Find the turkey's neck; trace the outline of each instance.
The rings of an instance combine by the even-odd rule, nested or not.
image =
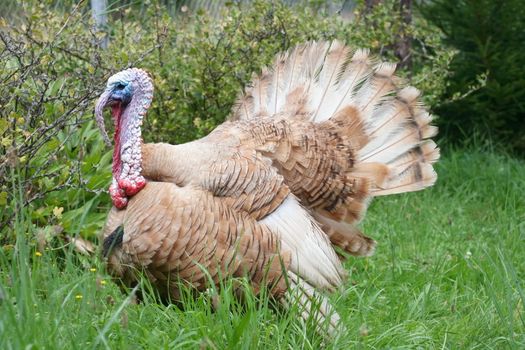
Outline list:
[[[201,167],[207,168],[207,161],[215,158],[209,155],[210,151],[202,144],[196,144],[196,141],[184,144],[174,145],[163,143],[146,143],[142,144],[142,154],[143,158],[142,171],[143,176],[154,181],[168,182],[176,184],[180,186],[186,185],[191,179],[199,176]],[[208,155],[203,157],[203,153]]]
[[[141,129],[143,118],[151,102],[151,92],[144,92],[137,89],[131,101],[123,110],[120,104],[113,106],[113,112],[115,123],[115,146],[113,156],[113,177],[115,182],[124,179],[134,181],[140,176],[142,159],[141,154],[141,146],[142,142]]]

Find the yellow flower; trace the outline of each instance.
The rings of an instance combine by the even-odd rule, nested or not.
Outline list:
[[[90,268],[91,273],[92,272],[96,272],[96,268]]]
[[[102,285],[106,285],[107,282],[105,280],[101,280],[100,283]]]
[[[58,218],[59,219],[63,218],[62,217],[62,214],[64,210],[64,208],[62,207],[58,208],[60,207],[54,207],[53,212],[54,216]]]
[[[38,251],[36,251],[35,254],[35,256],[40,257],[42,256],[42,253]]]
[[[75,297],[75,299],[80,300],[84,297],[80,294],[77,294]]]

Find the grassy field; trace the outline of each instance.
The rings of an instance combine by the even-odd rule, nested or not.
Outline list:
[[[444,155],[438,166],[439,179],[435,187],[424,192],[379,199],[373,202],[363,225],[364,230],[378,241],[378,248],[373,258],[348,260],[349,281],[343,290],[332,298],[348,329],[325,346],[338,349],[359,348],[490,349],[525,349],[525,252],[525,162],[489,153],[456,151]],[[39,253],[28,248],[26,241],[36,233],[20,213],[16,230],[19,238],[15,247],[0,249],[0,349],[79,349],[102,348],[120,349],[159,348],[233,349],[319,348],[324,340],[298,320],[297,311],[276,311],[269,307],[267,298],[255,298],[248,293],[246,305],[238,305],[227,290],[221,292],[221,303],[217,311],[212,311],[209,295],[186,299],[183,308],[158,304],[154,298],[146,296],[144,302],[136,304],[109,279],[99,259],[84,257],[72,252],[71,247]]]

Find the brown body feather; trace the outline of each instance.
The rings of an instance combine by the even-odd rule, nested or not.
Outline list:
[[[186,283],[198,290],[205,290],[211,281],[218,285],[221,279],[229,276],[240,277],[246,276],[251,280],[256,291],[263,285],[269,285],[274,295],[281,296],[287,288],[283,274],[290,262],[290,252],[280,252],[278,239],[269,229],[241,211],[234,211],[224,199],[213,196],[209,193],[186,186],[181,188],[171,183],[151,182],[131,200],[125,211],[112,211],[106,229],[105,238],[119,226],[123,226],[124,234],[122,243],[112,249],[109,259],[109,268],[130,282],[136,280],[138,273],[144,273],[163,295],[178,299],[179,295],[179,282]]]

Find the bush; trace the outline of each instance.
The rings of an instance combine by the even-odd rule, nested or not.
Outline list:
[[[525,7],[521,0],[513,0],[500,2],[487,0],[475,1],[437,0],[423,7],[425,15],[445,33],[447,43],[459,51],[450,65],[451,73],[447,88],[442,97],[443,103],[436,109],[441,117],[442,131],[450,141],[461,142],[475,135],[488,136],[525,156],[525,76],[522,71],[525,64],[525,52],[522,47],[525,42]]]
[[[417,16],[414,26],[405,27],[394,7],[394,1],[387,1],[365,17],[358,9],[352,22],[343,22],[338,16],[326,17],[318,15],[308,7],[291,7],[271,1],[257,1],[250,5],[228,4],[218,19],[211,18],[203,11],[171,17],[159,1],[154,1],[141,13],[131,6],[112,11],[109,30],[109,49],[103,50],[98,46],[104,34],[93,30],[88,8],[76,7],[63,12],[36,4],[17,10],[23,14],[15,25],[2,21],[0,37],[5,46],[0,52],[0,82],[0,141],[0,228],[4,244],[12,241],[10,226],[19,206],[30,206],[33,223],[42,228],[45,237],[53,237],[55,232],[93,236],[99,231],[110,204],[105,190],[110,180],[111,150],[105,149],[100,136],[92,124],[94,101],[104,88],[106,79],[113,73],[130,66],[141,66],[152,74],[155,84],[154,102],[145,121],[144,134],[145,141],[185,142],[205,135],[225,119],[237,94],[256,71],[270,62],[276,53],[303,41],[337,38],[357,47],[367,47],[391,60],[396,58],[393,51],[397,30],[402,26],[415,39],[413,83],[425,91],[427,102],[433,103],[442,89],[447,64],[452,54],[440,46],[440,33]]]
[[[35,225],[48,229],[59,224],[71,231],[80,229],[78,212],[87,214],[91,206],[96,207],[103,198],[101,189],[110,177],[106,169],[110,162],[109,154],[100,143],[100,138],[92,126],[90,111],[99,90],[100,82],[112,70],[105,65],[97,47],[95,34],[81,25],[82,14],[77,11],[65,19],[57,13],[49,13],[41,6],[34,6],[16,26],[10,26],[2,19],[0,31],[0,40],[3,44],[0,53],[1,68],[0,73],[0,117],[0,229],[2,233],[2,243],[10,242],[10,225],[22,206],[31,206],[32,218]],[[91,233],[100,229],[101,214],[87,216],[82,228]]]

